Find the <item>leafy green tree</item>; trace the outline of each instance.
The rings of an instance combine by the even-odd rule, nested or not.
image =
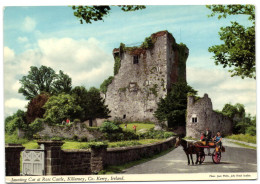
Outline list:
[[[72,79],[66,74],[64,74],[64,72],[60,70],[58,75],[56,77],[55,81],[53,82],[54,92],[56,94],[58,94],[62,92],[69,93],[71,91],[72,87]]]
[[[243,104],[237,103],[234,105],[233,105],[229,103],[230,104],[225,104],[222,110],[222,113],[226,116],[230,117],[232,119],[242,119],[245,115],[245,109]]]
[[[94,119],[99,118],[105,118],[109,117],[110,110],[109,112],[109,110],[105,104],[105,102],[100,95],[100,94],[99,90],[93,87],[88,90],[86,88],[82,86],[76,86],[71,92],[72,96],[76,99],[76,102],[82,109],[80,116],[80,118],[82,121],[89,120],[90,127],[91,126]]]
[[[8,116],[5,120],[5,129],[6,133],[11,134],[15,132],[17,128],[26,129],[27,127],[25,112],[21,110],[19,110],[11,116]]]
[[[225,104],[221,112],[224,115],[230,117],[233,121],[233,133],[235,134],[239,134],[239,133],[243,134],[247,133],[251,135],[255,135],[256,131],[256,116],[252,117],[249,113],[248,116],[245,111],[244,105],[239,103],[233,105],[229,103],[230,104]]]
[[[32,99],[31,100],[28,104],[26,114],[26,119],[27,123],[31,123],[32,122],[37,118],[43,118],[44,112],[45,114],[45,109],[43,108],[44,104],[48,101],[49,97],[49,94],[45,93],[41,93],[43,94],[38,95]]]
[[[255,136],[256,134],[256,116],[255,116],[253,117],[252,117],[250,126],[246,128],[246,129],[245,133],[251,135],[251,136]]]
[[[255,5],[208,5],[207,8],[211,9],[212,12],[211,17],[219,14],[218,19],[225,18],[229,15],[244,15],[248,16],[248,20],[251,21],[252,25],[247,27],[242,25],[237,22],[231,22],[231,25],[226,27],[221,27],[219,34],[221,39],[224,43],[219,45],[215,45],[209,48],[209,52],[211,52],[215,55],[213,56],[216,65],[223,64],[223,68],[230,67],[231,76],[241,76],[242,79],[246,77],[251,78],[256,78],[255,53]]]
[[[21,80],[20,79],[21,86],[18,91],[18,92],[23,94],[27,100],[31,100],[32,99],[43,92],[46,92],[52,95],[53,95],[64,92],[67,93],[70,91],[71,87],[71,80],[68,75],[64,74],[61,70],[59,74],[56,74],[54,70],[52,68],[45,66],[40,66],[42,67],[38,68],[35,66],[31,66],[29,72],[27,76],[23,76]]]
[[[74,11],[74,16],[78,18],[79,18],[81,24],[83,24],[83,20],[84,21],[88,24],[90,24],[94,21],[98,21],[103,20],[104,17],[110,14],[111,8],[110,6],[72,6],[72,8]],[[122,11],[126,12],[140,10],[145,9],[145,6],[135,5],[124,5],[120,6],[117,7],[120,7]]]
[[[109,116],[110,111],[105,103],[105,99],[103,99],[100,95],[100,94],[99,90],[93,87],[89,89],[88,94],[88,100],[89,98],[88,105],[88,109],[86,109],[85,114],[86,120],[87,118],[90,122],[90,126],[92,126],[92,123],[93,119],[100,118],[108,118]]]
[[[82,112],[82,108],[76,103],[76,99],[72,96],[69,94],[62,93],[56,96],[51,96],[48,101],[47,101],[43,107],[46,111],[44,115],[44,119],[47,123],[52,124],[61,124],[63,120],[68,119],[66,118],[74,119],[78,117],[81,113]]]
[[[154,114],[157,119],[161,122],[168,121],[168,127],[184,126],[186,124],[185,117],[187,106],[187,93],[191,93],[195,95],[198,93],[190,86],[186,84],[188,83],[183,82],[179,82],[174,84],[173,83],[171,91],[167,94],[165,98],[161,98],[158,104],[158,107]]]

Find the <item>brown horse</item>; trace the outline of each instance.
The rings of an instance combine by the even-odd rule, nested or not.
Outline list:
[[[205,156],[204,149],[197,146],[201,145],[201,143],[199,142],[189,142],[183,139],[179,138],[177,138],[176,141],[175,148],[176,148],[181,145],[183,148],[183,149],[187,156],[188,161],[188,165],[190,165],[190,159],[191,157],[192,165],[194,165],[192,154],[196,154],[197,158],[196,159],[196,163],[197,165],[199,161],[200,165],[202,162],[202,158],[204,154]]]

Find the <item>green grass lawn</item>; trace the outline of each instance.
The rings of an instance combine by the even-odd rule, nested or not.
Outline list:
[[[154,128],[154,124],[142,123],[127,123],[127,130],[133,131],[134,130],[133,127],[135,124],[137,127],[136,129],[137,131],[141,129],[145,129],[149,130],[150,128]],[[125,124],[120,124],[120,126],[124,131],[125,129]]]
[[[245,142],[252,143],[256,144],[256,136],[252,136],[248,134],[234,134],[230,136],[228,136],[225,138],[237,140]]]
[[[140,140],[127,141],[113,142],[108,142],[108,146],[109,148],[118,147],[131,146],[147,144],[159,142],[163,141],[165,139],[144,139]],[[88,148],[88,146],[89,142],[85,142],[69,141],[66,140],[62,147],[62,149],[84,149]],[[38,148],[38,145],[36,140],[33,140],[23,144],[23,146],[27,149],[34,149]]]

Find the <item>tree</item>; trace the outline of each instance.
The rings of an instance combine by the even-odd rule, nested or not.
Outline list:
[[[72,8],[74,11],[74,16],[78,18],[79,18],[81,24],[83,24],[83,19],[87,24],[91,24],[93,20],[94,21],[98,21],[103,20],[104,16],[110,15],[109,14],[111,10],[110,6],[72,6]],[[126,12],[140,10],[145,9],[145,6],[135,5],[124,5],[120,6],[117,7],[120,7],[122,11]]]
[[[58,76],[57,74],[56,79],[53,83],[54,89],[54,93],[57,94],[62,92],[69,93],[71,91],[72,87],[72,79],[66,74],[64,74],[64,72],[60,70]]]
[[[71,92],[72,96],[75,98],[76,102],[82,109],[80,116],[80,118],[82,121],[89,120],[89,125],[92,126],[92,123],[93,119],[100,118],[105,118],[109,117],[110,110],[109,112],[109,110],[105,104],[105,102],[100,95],[100,94],[99,90],[93,87],[88,90],[83,86],[76,86]]]
[[[171,91],[167,94],[165,98],[161,98],[158,104],[158,107],[154,114],[157,119],[161,122],[168,121],[168,127],[184,126],[186,121],[185,122],[185,118],[187,106],[187,93],[191,93],[195,95],[198,93],[190,86],[186,84],[188,83],[183,82],[179,82],[174,84],[173,83]]]
[[[105,103],[105,99],[103,99],[100,95],[100,94],[99,90],[93,87],[88,91],[88,100],[89,98],[88,105],[88,109],[86,109],[85,115],[86,119],[88,119],[90,123],[90,126],[92,126],[92,120],[98,118],[108,118],[109,116],[110,111]]]
[[[236,134],[242,133],[243,134],[247,133],[251,135],[255,135],[256,133],[256,116],[252,117],[249,113],[248,116],[245,112],[245,109],[243,104],[237,103],[234,105],[230,104],[225,104],[221,112],[224,115],[230,117],[233,121],[233,133]]]
[[[41,93],[43,94],[38,95],[35,97],[28,103],[26,115],[26,120],[29,124],[35,120],[37,118],[43,118],[44,112],[45,114],[45,109],[43,107],[48,100],[49,98],[49,94],[45,93]]]
[[[255,52],[255,9],[254,5],[209,5],[206,7],[212,10],[211,18],[217,14],[221,14],[218,17],[219,19],[228,17],[226,15],[244,15],[248,16],[248,20],[251,21],[252,25],[247,27],[245,27],[236,22],[231,22],[231,26],[221,27],[219,34],[221,39],[224,43],[220,45],[215,45],[209,48],[209,52],[211,52],[215,55],[213,56],[216,65],[220,64],[223,65],[223,68],[230,67],[231,76],[239,76],[243,79],[246,77],[256,79]]]
[[[75,119],[79,116],[82,111],[82,109],[76,102],[75,98],[69,94],[62,93],[56,96],[55,95],[50,97],[43,107],[46,111],[43,117],[44,117],[45,122],[49,123],[50,124],[61,124],[63,120],[67,119],[65,118]]]
[[[64,74],[61,70],[59,74],[56,74],[54,70],[50,67],[42,66],[39,69],[35,66],[31,66],[27,76],[23,76],[21,80],[20,79],[21,86],[18,91],[18,92],[23,94],[27,100],[31,100],[32,99],[43,92],[46,92],[52,95],[64,92],[69,92],[71,88],[71,80],[68,75]]]
[[[17,128],[26,129],[27,125],[26,123],[26,119],[25,112],[21,110],[16,110],[18,111],[11,116],[8,116],[5,120],[5,130],[8,134],[12,134]]]

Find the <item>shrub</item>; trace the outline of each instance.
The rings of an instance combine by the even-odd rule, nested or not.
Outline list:
[[[110,122],[106,121],[108,122],[104,122],[100,127],[100,131],[104,133],[118,133],[122,132],[122,128],[115,124],[116,123]]]
[[[12,143],[13,144],[23,144],[29,142],[29,140],[25,138],[19,138],[17,134],[17,131],[14,131],[16,132],[12,132],[14,133],[10,135],[11,134],[5,134],[5,143],[8,144]]]
[[[76,123],[80,123],[81,122],[80,119],[74,119],[73,123],[76,124]]]
[[[55,141],[61,141],[66,139],[62,137],[53,137],[49,140],[55,140],[53,141],[57,140]]]
[[[82,137],[81,139],[80,137],[78,141],[81,142],[87,142],[88,140],[88,138],[86,137]]]
[[[166,139],[175,135],[173,132],[164,132],[164,138],[166,138]]]
[[[109,147],[126,147],[131,146],[142,145],[142,144],[136,141],[121,141],[123,142],[118,142],[110,144],[109,143]]]
[[[36,118],[31,124],[29,124],[28,128],[27,128],[25,136],[28,138],[33,138],[33,135],[42,130],[43,128],[43,126],[44,120],[40,118]]]
[[[82,143],[79,145],[79,149],[89,149],[90,147],[91,146],[87,143]]]
[[[77,141],[78,140],[78,136],[77,135],[73,135],[72,140]]]
[[[150,129],[149,131],[144,133],[140,134],[140,137],[146,139],[159,139],[168,138],[175,135],[175,134],[171,132],[167,132],[159,130]]]

